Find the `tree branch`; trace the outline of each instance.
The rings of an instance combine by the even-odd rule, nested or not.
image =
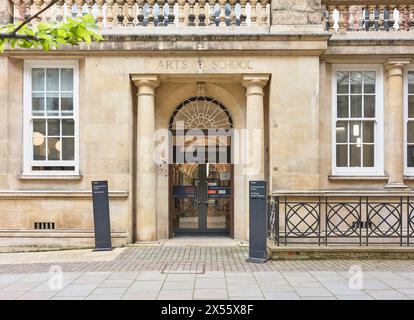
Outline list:
[[[52,6],[56,3],[57,3],[58,0],[52,0],[50,3],[41,10],[36,13],[32,16],[30,16],[26,19],[11,32],[12,33],[16,34],[23,26],[29,23],[35,18],[37,17]]]
[[[40,39],[34,36],[28,35],[16,34],[13,32],[9,32],[11,33],[0,34],[0,39],[21,39],[28,40],[39,41]]]

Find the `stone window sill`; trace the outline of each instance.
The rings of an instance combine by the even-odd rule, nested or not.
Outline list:
[[[79,181],[82,179],[82,175],[23,175],[23,174],[18,177],[18,179],[24,181],[74,181]]]
[[[362,181],[386,181],[388,180],[388,176],[370,176],[346,175],[329,175],[328,178],[329,180],[334,181],[353,181],[357,180]]]

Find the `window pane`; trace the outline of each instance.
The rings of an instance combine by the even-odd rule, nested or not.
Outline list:
[[[46,134],[46,120],[35,119],[34,121],[33,119],[33,132],[35,133],[39,133],[43,136],[47,135]]]
[[[46,160],[46,151],[45,153],[46,145],[46,141],[45,137],[40,134],[35,132],[33,135],[33,160]]]
[[[74,160],[74,138],[62,138],[62,160]]]
[[[74,120],[70,119],[63,119],[62,122],[62,135],[65,136],[74,136]]]
[[[73,69],[69,68],[64,68],[62,69],[61,70],[61,90],[64,91],[73,91]]]
[[[362,96],[360,95],[352,95],[351,98],[351,117],[354,117],[358,118],[362,117]]]
[[[348,93],[349,79],[349,72],[337,72],[337,93]]]
[[[32,115],[35,116],[43,116],[44,114],[45,105],[44,100],[44,94],[42,93],[33,93],[32,96]]]
[[[410,71],[409,73],[408,71],[408,93],[413,94],[414,94],[414,71]]]
[[[361,167],[361,149],[362,145],[350,145],[350,166],[353,167]]]
[[[363,125],[363,142],[366,143],[374,143],[374,122],[370,121],[368,122],[364,122]]]
[[[362,72],[351,72],[350,80],[351,88],[351,93],[362,93]]]
[[[347,118],[349,117],[348,100],[348,95],[340,95],[342,96],[337,96],[337,117],[340,118]]]
[[[347,167],[347,156],[348,158],[347,151],[347,145],[337,145],[336,148],[336,166],[339,167]]]
[[[60,136],[60,120],[48,120],[48,136]]]
[[[59,69],[54,69],[56,68],[50,68],[46,69],[46,90],[49,91],[58,91],[59,89]]]
[[[367,118],[374,118],[375,116],[375,96],[371,95],[366,95],[368,96],[364,96],[364,117]]]
[[[363,166],[366,167],[374,167],[374,145],[364,145],[363,148]]]
[[[375,93],[375,72],[364,72],[364,93]]]
[[[32,91],[44,91],[44,79],[45,75],[44,72],[45,70],[44,69],[34,68],[32,70]]]
[[[71,93],[62,93],[61,96],[61,108],[62,116],[72,116],[73,114],[73,97],[72,99],[73,94]]]
[[[58,93],[47,93],[46,100],[47,115],[50,116],[58,116],[59,114],[59,97]]]
[[[347,142],[348,130],[347,131],[348,125],[347,127],[347,122],[342,121],[338,121],[336,127],[336,142],[339,143],[345,143]]]
[[[349,137],[350,135],[349,141],[355,143],[361,143],[361,122],[357,122],[353,121],[354,122],[350,122],[349,133]]]
[[[407,146],[407,166],[410,167],[414,167],[414,145],[411,145]]]
[[[61,147],[60,142],[60,138],[48,138],[48,160],[60,160],[60,151]]]
[[[408,117],[410,118],[414,118],[414,95],[409,95],[408,98]]]
[[[414,143],[414,121],[408,121],[407,126],[407,142],[410,143]]]

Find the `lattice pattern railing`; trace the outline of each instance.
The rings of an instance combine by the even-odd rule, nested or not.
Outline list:
[[[357,245],[380,244],[388,244],[409,245],[413,242],[414,234],[414,203],[409,196],[391,197],[366,196],[356,197],[343,196],[302,198],[289,196],[276,196],[268,200],[268,237],[275,240],[276,244],[301,244],[310,243],[319,245],[338,244]]]

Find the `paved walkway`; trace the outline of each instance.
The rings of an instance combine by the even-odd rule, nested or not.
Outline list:
[[[414,260],[335,260],[313,261],[270,261],[264,264],[252,264],[245,261],[249,248],[240,246],[222,247],[197,247],[149,246],[147,247],[131,247],[104,254],[90,262],[82,261],[94,254],[89,250],[81,250],[76,254],[72,251],[51,253],[46,262],[29,263],[38,253],[22,254],[0,254],[0,299],[414,299]]]

